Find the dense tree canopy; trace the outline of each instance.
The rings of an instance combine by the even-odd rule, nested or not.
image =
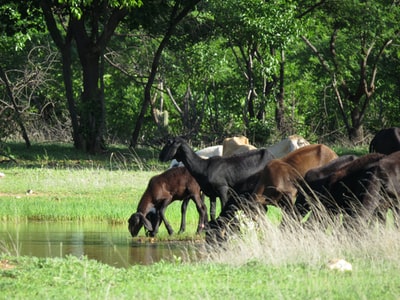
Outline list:
[[[351,139],[357,142],[363,140],[363,121],[370,108],[370,103],[373,99],[377,86],[378,74],[382,69],[381,61],[392,43],[399,38],[400,30],[397,25],[400,14],[400,6],[394,3],[390,4],[385,1],[350,1],[341,3],[327,1],[311,15],[318,16],[313,19],[309,32],[302,37],[320,62],[324,72],[331,81],[333,91],[337,102],[337,106],[340,112],[348,134]]]
[[[102,151],[108,142],[122,142],[133,147],[140,143],[157,143],[169,135],[183,135],[195,141],[209,143],[220,142],[226,135],[247,134],[254,143],[265,144],[288,134],[297,133],[315,141],[330,137],[347,137],[356,144],[364,142],[367,133],[389,126],[399,126],[398,117],[400,112],[399,35],[400,4],[396,1],[285,1],[180,1],[139,1],[131,0],[97,1],[68,0],[62,1],[42,0],[38,1],[3,1],[0,7],[0,28],[3,38],[0,42],[0,117],[5,120],[0,127],[0,141],[22,135],[27,143],[34,137],[69,140],[77,147],[92,153]]]

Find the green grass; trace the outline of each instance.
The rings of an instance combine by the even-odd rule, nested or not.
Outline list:
[[[104,154],[92,156],[74,149],[71,145],[63,144],[37,144],[28,149],[22,144],[12,143],[4,147],[16,162],[12,161],[3,164],[2,172],[7,175],[0,180],[0,220],[7,221],[25,220],[68,221],[99,221],[113,223],[126,223],[131,214],[136,211],[137,205],[151,177],[166,170],[169,164],[158,162],[158,150],[140,148],[134,152],[121,146],[113,146]],[[187,233],[175,238],[180,239],[190,238],[197,226],[198,216],[194,203],[189,203],[187,218]],[[180,209],[181,201],[176,201],[169,206],[166,213],[167,217],[174,229],[178,231],[180,223]],[[159,238],[164,239],[169,238],[163,224],[159,233]]]
[[[139,147],[138,149],[132,150],[120,145],[111,145],[103,154],[92,155],[76,150],[71,144],[55,143],[35,143],[29,149],[22,143],[8,143],[4,144],[0,144],[0,160],[5,168],[16,165],[26,168],[71,168],[76,169],[89,168],[94,169],[99,168],[103,168],[111,170],[159,170],[169,165],[158,162],[158,154],[160,149],[154,148],[145,148]]]
[[[42,168],[22,168],[18,167],[5,170],[6,176],[0,180],[0,221],[6,221],[10,222],[31,220],[38,221],[84,221],[91,222],[96,221],[125,224],[132,213],[136,212],[137,205],[151,177],[159,173],[161,171],[142,171],[120,170],[112,171],[105,169],[64,169]],[[187,214],[187,234],[174,237],[179,239],[190,238],[197,228],[198,216],[194,203],[190,202]],[[167,209],[166,216],[177,233],[180,225],[180,209],[181,201],[175,201]],[[160,228],[159,238],[164,239],[170,238],[163,224]],[[139,235],[144,235],[143,228]]]
[[[58,169],[36,168],[32,169],[15,168],[5,171],[6,175],[0,182],[0,201],[2,208],[0,215],[3,220],[9,220],[21,218],[32,220],[89,220],[98,220],[114,222],[126,222],[129,213],[136,209],[136,205],[147,184],[150,177],[157,173],[153,171],[112,171],[101,169]]]
[[[346,229],[337,224],[303,227],[296,223],[285,227],[277,226],[280,211],[270,210],[270,215],[263,227],[243,227],[243,235],[233,236],[224,248],[204,249],[201,261],[183,263],[180,257],[147,266],[137,265],[125,268],[116,268],[91,260],[71,256],[66,258],[47,258],[25,257],[13,254],[15,249],[0,248],[0,299],[161,299],[398,299],[400,294],[400,232],[396,227],[379,225],[362,225],[358,228]],[[1,171],[7,175],[0,180],[0,222],[23,222],[30,220],[126,223],[127,218],[133,213],[150,177],[161,172],[168,166],[157,163],[157,151],[142,149],[141,155],[133,155],[123,148],[100,156],[92,157],[74,151],[69,145],[42,145],[27,151],[19,146],[10,150],[17,163],[3,164]],[[162,240],[173,239],[193,239],[198,217],[195,207],[191,203],[188,213],[187,234],[168,237],[165,228],[161,226],[158,238]],[[326,266],[331,258],[344,258],[352,264],[353,272],[330,271]],[[180,221],[180,202],[175,202],[167,210],[167,218],[177,232]],[[341,154],[353,153],[364,154],[366,149],[345,149],[335,150]]]
[[[20,258],[7,261],[14,268],[1,271],[0,288],[2,292],[0,299],[168,299],[398,299],[400,283],[399,265],[374,261],[360,261],[357,268],[351,273],[332,272],[323,265],[291,264],[280,266],[273,266],[253,261],[236,267],[228,264],[202,263],[183,264],[178,261],[171,263],[161,262],[148,266],[134,266],[124,269],[118,269],[90,260],[71,257],[64,259],[57,259]]]

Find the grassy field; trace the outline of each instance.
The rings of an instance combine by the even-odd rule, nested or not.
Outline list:
[[[331,223],[306,228],[295,223],[282,229],[267,218],[262,228],[254,228],[255,224],[243,225],[243,234],[233,237],[224,248],[205,249],[202,261],[184,263],[178,256],[172,261],[164,261],[148,266],[138,265],[126,268],[116,268],[85,258],[51,258],[21,257],[5,247],[0,247],[0,299],[131,299],[135,297],[145,299],[400,299],[400,233],[393,225],[361,225],[357,228],[344,228],[339,224]],[[111,152],[94,157],[75,152],[69,145],[38,145],[28,151],[18,144],[11,144],[9,150],[16,162],[2,163],[0,171],[7,175],[0,179],[0,222],[20,222],[28,220],[39,220],[126,223],[127,218],[133,213],[150,177],[164,170],[168,166],[157,163],[157,150],[145,149],[133,153],[116,147]],[[336,271],[328,269],[328,262],[335,258],[343,258],[352,264],[352,271]],[[179,229],[180,215],[180,202],[176,202],[167,211],[167,217],[175,229]],[[188,212],[188,233],[185,237],[190,240],[197,224],[197,213],[192,203]],[[163,225],[158,238],[162,240],[169,238]],[[176,235],[170,238],[182,238]]]
[[[9,260],[10,269],[1,271],[1,299],[145,299],[398,299],[400,280],[398,275],[399,269],[398,265],[373,261],[357,261],[357,269],[350,273],[333,272],[321,266],[300,264],[270,265],[254,261],[238,266],[216,263],[186,264],[161,262],[150,266],[135,266],[125,269],[117,269],[92,261],[70,257],[66,259],[40,259],[23,257],[14,262]]]

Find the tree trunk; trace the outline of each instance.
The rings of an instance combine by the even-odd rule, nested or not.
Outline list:
[[[104,141],[103,140],[105,125],[104,126],[105,118],[104,97],[103,92],[99,87],[100,54],[81,49],[82,52],[80,56],[83,74],[83,91],[81,97],[82,104],[81,121],[81,127],[85,143],[85,148],[88,153],[99,153],[105,149]]]
[[[72,18],[71,23],[72,30],[76,42],[79,58],[82,66],[83,90],[81,97],[80,132],[83,138],[86,151],[90,153],[97,153],[102,152],[105,148],[104,140],[105,128],[105,106],[103,76],[103,65],[102,60],[103,52],[107,44],[119,23],[128,14],[125,8],[120,10],[113,10],[109,16],[105,12],[90,17],[92,22],[85,23],[84,17],[80,19]],[[103,31],[99,31],[98,22],[103,18],[107,19],[104,26]]]
[[[47,26],[52,37],[62,54],[63,64],[63,73],[69,110],[72,122],[74,143],[77,148],[85,148],[88,153],[98,153],[104,149],[105,117],[104,91],[103,76],[101,58],[104,50],[118,25],[128,13],[127,7],[116,8],[110,7],[107,2],[99,2],[94,1],[87,4],[83,3],[83,16],[78,17],[66,9],[66,16],[65,20],[68,20],[68,25],[62,24],[57,24],[55,16],[60,17],[65,8],[65,4],[58,4],[50,0],[41,0],[40,5],[43,11]],[[82,68],[83,91],[81,95],[81,101],[79,119],[76,110],[76,106],[73,97],[71,62],[71,39],[75,39],[78,53]],[[66,34],[64,39],[59,28],[64,28]]]
[[[363,116],[357,107],[355,107],[351,112],[351,121],[352,125],[349,129],[348,131],[350,140],[356,145],[362,143],[364,138],[364,134],[362,122]]]
[[[284,79],[285,61],[285,57],[284,52],[282,49],[281,54],[280,70],[279,77],[279,92],[277,96],[277,102],[275,118],[277,127],[278,130],[285,135],[286,135],[286,130],[284,116]]]
[[[78,117],[73,92],[72,69],[71,47],[72,37],[71,27],[67,27],[65,39],[63,38],[54,18],[51,1],[42,0],[40,3],[45,19],[47,27],[53,40],[61,53],[62,61],[62,67],[63,79],[65,88],[68,107],[73,131],[72,133],[75,149],[83,149],[83,141],[80,133]]]
[[[71,65],[72,65],[71,58],[71,50],[70,45],[66,45],[61,51],[62,61],[62,70],[65,89],[68,107],[69,112],[72,126],[72,131],[73,129],[72,135],[74,143],[74,148],[82,150],[83,148],[83,142],[79,127],[78,117],[76,109],[76,106],[73,94],[72,72]]]
[[[130,148],[135,148],[139,137],[140,130],[143,124],[145,115],[149,106],[151,102],[151,90],[157,71],[162,52],[168,41],[171,35],[166,35],[160,44],[153,59],[152,67],[144,92],[144,99],[142,105],[141,110],[138,117],[135,128],[133,132],[132,137],[130,143]]]
[[[248,90],[245,104],[243,108],[243,121],[247,130],[250,126],[250,120],[255,117],[254,101],[257,97],[257,94],[255,90],[254,77],[253,66],[253,62],[255,51],[254,49],[250,49],[246,50],[242,47],[239,47],[242,58],[245,63],[246,67],[245,75],[248,85]]]
[[[151,102],[151,91],[155,78],[163,50],[167,45],[175,29],[178,24],[195,6],[201,0],[193,0],[185,2],[184,6],[178,14],[180,3],[181,2],[175,3],[171,17],[171,21],[169,22],[169,26],[154,56],[150,73],[148,80],[145,87],[144,93],[144,97],[140,113],[139,113],[133,133],[131,139],[130,144],[130,148],[135,148],[137,144],[141,128],[144,122],[144,118],[148,108]]]
[[[104,108],[104,98],[100,89],[100,63],[101,47],[95,42],[97,33],[96,28],[91,28],[93,32],[91,36],[88,35],[84,20],[78,20],[74,18],[71,22],[72,31],[76,42],[79,59],[82,67],[82,72],[83,90],[81,94],[80,123],[80,133],[83,137],[85,150],[89,153],[95,154],[103,151],[103,127],[104,117],[103,112]]]

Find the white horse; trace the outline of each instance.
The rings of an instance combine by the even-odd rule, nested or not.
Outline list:
[[[268,150],[273,154],[275,158],[280,158],[284,156],[293,151],[305,146],[310,145],[310,143],[302,137],[297,135],[292,135],[288,137],[273,145],[267,147]]]

